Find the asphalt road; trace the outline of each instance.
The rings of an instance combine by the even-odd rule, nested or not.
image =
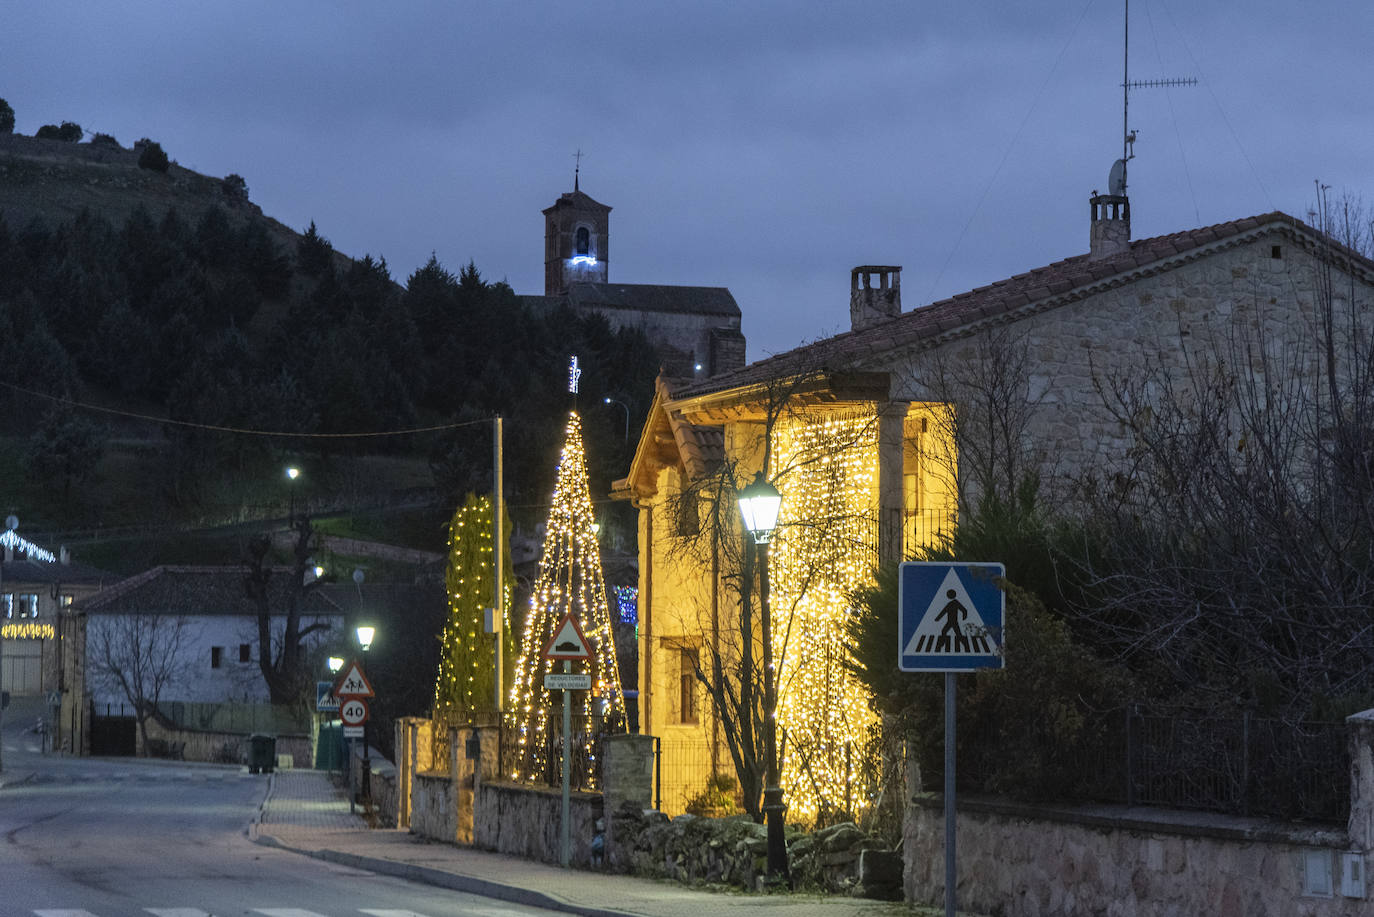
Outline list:
[[[4,782],[0,798],[0,917],[227,917],[232,914],[271,917],[460,917],[532,917],[550,912],[426,886],[322,862],[248,841],[245,829],[261,805],[268,779],[237,767],[123,759],[78,759],[40,754],[39,737],[30,730],[36,718],[19,705],[7,712],[2,731]]]

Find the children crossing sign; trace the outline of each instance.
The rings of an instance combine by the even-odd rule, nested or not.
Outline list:
[[[971,563],[906,562],[901,565],[899,583],[899,667],[901,671],[954,672],[1003,667],[1005,596],[995,580],[1005,575],[1004,565],[993,563]]]

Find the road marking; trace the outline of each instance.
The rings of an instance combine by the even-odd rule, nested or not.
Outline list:
[[[316,912],[303,909],[294,908],[274,909],[254,909],[252,913],[259,913],[271,917],[327,917]]]
[[[146,912],[151,914],[155,917],[214,917],[208,912],[194,908],[143,908]]]
[[[33,913],[37,917],[95,917],[97,916],[88,911],[80,909],[47,909],[43,910],[34,910]]]

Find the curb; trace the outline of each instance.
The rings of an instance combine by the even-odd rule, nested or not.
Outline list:
[[[551,894],[407,862],[325,849],[310,850],[288,845],[272,835],[258,832],[256,819],[251,826],[250,838],[258,844],[353,868],[362,869],[450,890],[471,893],[496,900],[586,917],[644,917],[637,913],[577,904]]]

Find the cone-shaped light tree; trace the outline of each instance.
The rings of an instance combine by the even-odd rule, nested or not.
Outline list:
[[[528,610],[510,709],[517,722],[518,754],[512,768],[511,779],[538,782],[559,773],[561,720],[556,713],[567,694],[574,714],[574,744],[582,746],[572,776],[588,788],[596,783],[591,741],[596,732],[624,728],[624,708],[609,611],[589,491],[580,420],[575,411],[570,413],[548,521],[538,577]],[[545,659],[543,654],[566,615],[576,617],[590,646],[591,659],[571,663],[572,671],[591,674],[591,691],[548,691],[544,686],[544,674],[564,670],[564,664]]]
[[[450,521],[449,552],[446,580],[449,614],[441,636],[441,656],[435,691],[433,719],[449,724],[495,722],[494,676],[494,638],[485,631],[485,608],[493,607],[494,575],[492,539],[492,497],[469,494]],[[502,630],[504,666],[502,692],[509,692],[514,679],[508,662],[515,656],[516,638],[509,625],[509,588],[506,584]],[[509,545],[502,545],[505,584],[513,583]],[[503,531],[511,531],[507,515]]]

